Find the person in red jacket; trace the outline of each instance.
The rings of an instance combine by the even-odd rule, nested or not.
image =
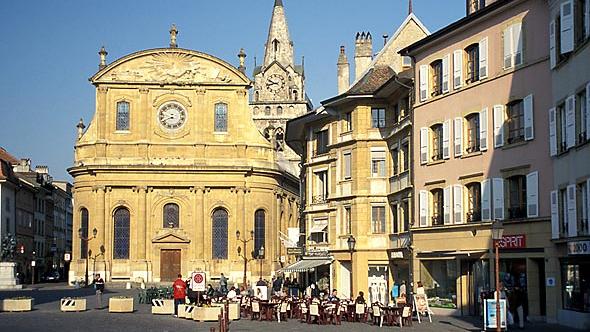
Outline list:
[[[175,308],[174,315],[176,318],[178,314],[178,304],[182,304],[185,303],[186,292],[186,288],[187,288],[186,284],[182,279],[182,275],[178,273],[178,277],[173,284],[173,288],[174,304]]]

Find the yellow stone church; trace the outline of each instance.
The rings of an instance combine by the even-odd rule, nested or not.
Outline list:
[[[273,141],[264,137],[255,124],[250,109],[248,91],[254,85],[244,73],[244,53],[240,54],[240,69],[209,54],[176,47],[177,30],[174,26],[171,31],[170,47],[145,50],[127,55],[111,63],[106,63],[106,51],[102,48],[99,71],[89,79],[96,88],[96,111],[87,128],[80,121],[75,148],[75,161],[69,172],[74,178],[74,231],[80,230],[79,236],[73,236],[73,257],[70,268],[70,281],[84,279],[86,274],[100,273],[108,281],[131,281],[162,282],[174,280],[179,272],[186,276],[192,271],[205,271],[211,279],[223,273],[233,282],[241,283],[244,273],[244,253],[247,259],[247,279],[254,282],[261,275],[266,278],[290,262],[280,237],[298,227],[299,203],[299,178],[283,166]],[[244,248],[243,240],[251,239]]]

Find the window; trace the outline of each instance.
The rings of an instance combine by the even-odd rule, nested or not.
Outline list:
[[[81,219],[80,227],[82,230],[82,237],[87,238],[89,234],[88,229],[88,224],[89,218],[88,211],[85,207],[80,210],[80,221]],[[88,242],[86,241],[81,240],[80,243],[80,258],[85,259],[88,257]],[[37,229],[39,229],[39,226],[37,226]]]
[[[410,227],[410,215],[411,213],[409,205],[409,200],[404,200],[401,205],[402,209],[403,227],[403,231],[405,232],[409,231]]]
[[[217,208],[213,213],[212,218],[212,259],[228,259],[228,214],[226,210],[221,208]]]
[[[277,115],[281,115],[283,114],[283,110],[282,106],[278,106],[277,109]]]
[[[568,237],[568,219],[567,202],[568,204],[567,195],[567,189],[565,188],[560,190],[559,189],[558,206],[558,217],[560,221],[560,237]]]
[[[508,202],[508,219],[518,219],[527,217],[526,202],[527,198],[526,191],[526,177],[523,175],[518,175],[507,178],[508,186],[508,193],[509,197]]]
[[[505,29],[503,33],[504,53],[504,69],[508,69],[523,64],[523,57],[522,52],[523,52],[522,29],[522,23],[516,23],[509,26]]]
[[[116,107],[117,107],[116,126],[116,130],[118,131],[122,131],[129,130],[129,103],[124,101],[120,102],[117,102]]]
[[[276,129],[275,136],[275,145],[276,143],[275,149],[278,151],[283,151],[284,149],[284,134],[283,129],[279,127],[279,128]]]
[[[590,263],[582,261],[573,261],[572,263],[568,262],[562,265],[562,281],[563,287],[562,291],[563,297],[563,305],[564,309],[585,312],[590,312],[590,304],[588,299],[590,298]]]
[[[352,112],[349,112],[344,114],[344,128],[343,128],[345,132],[351,131],[353,130],[352,119]]]
[[[443,160],[443,124],[437,124],[431,127],[432,147],[431,155],[432,161]]]
[[[328,219],[314,219],[312,226],[310,230],[310,234],[309,238],[310,242],[317,244],[318,243],[328,243]]]
[[[576,134],[577,140],[576,139],[577,144],[582,144],[586,142],[590,137],[590,133],[586,130],[590,127],[588,124],[588,116],[590,113],[586,108],[587,106],[587,94],[588,88],[587,88],[578,93],[576,97],[575,108],[576,115],[575,116]]]
[[[328,197],[329,188],[328,185],[328,171],[320,171],[315,173],[315,178],[316,182],[315,186],[315,194],[312,198],[312,204],[320,204],[325,203]]]
[[[485,6],[485,0],[467,0],[467,14],[469,15],[474,13],[484,8]]]
[[[402,169],[399,171],[403,172],[407,171],[409,168],[409,162],[410,158],[409,151],[409,142],[403,142],[401,146],[401,147]]]
[[[467,124],[467,145],[466,149],[467,153],[471,153],[475,152],[480,151],[480,128],[479,113],[469,114],[466,118]]]
[[[179,207],[177,204],[171,203],[167,203],[169,204],[164,205],[163,212],[163,228],[178,228],[179,226]]]
[[[395,203],[391,205],[392,225],[392,233],[398,233],[400,232],[399,228],[398,219],[398,205],[399,204]]]
[[[372,128],[384,128],[385,126],[385,109],[383,108],[374,108],[371,110],[372,124]]]
[[[398,103],[393,106],[393,113],[392,118],[393,116],[392,122],[395,124],[399,122],[400,118],[400,113],[401,109],[400,108],[400,104]]]
[[[265,211],[260,209],[255,212],[255,225],[254,230],[255,228],[254,243],[254,252],[258,255],[260,248],[265,246]]]
[[[265,112],[263,113],[267,116],[270,116],[271,114],[271,108],[270,106],[266,106],[265,108]]]
[[[475,182],[466,185],[468,195],[467,206],[467,222],[473,222],[482,220],[481,217],[481,185],[479,182]]]
[[[217,103],[215,106],[215,132],[227,132],[227,115],[228,109],[227,104],[221,103]]]
[[[381,234],[385,233],[385,206],[372,206],[372,223],[371,221],[372,229],[372,233],[377,234]]]
[[[522,141],[524,140],[524,106],[522,100],[517,100],[507,105],[507,124],[508,132],[507,143],[510,144]]]
[[[259,101],[259,91],[255,91],[254,98],[255,101]],[[258,107],[255,107],[255,110],[258,110]]]
[[[467,77],[466,82],[469,83],[475,82],[479,80],[479,44],[473,44],[466,48],[467,60]]]
[[[399,150],[397,147],[393,149],[391,149],[392,163],[392,175],[396,175],[400,172],[399,165]]]
[[[575,19],[574,26],[575,26],[574,30],[576,37],[576,45],[582,44],[589,36],[589,32],[588,25],[590,22],[587,16],[589,15],[587,6],[589,1],[585,0],[576,0],[574,8]]]
[[[430,66],[431,68],[431,74],[432,90],[431,95],[434,96],[442,94],[443,72],[443,67],[442,60],[437,60],[433,62],[432,62]]]
[[[117,208],[114,214],[114,248],[113,259],[129,259],[130,232],[130,213],[128,209],[120,207],[121,208]]]
[[[433,226],[443,225],[443,211],[444,207],[443,190],[441,189],[435,189],[431,191],[432,199],[432,216],[431,218]]]
[[[292,93],[293,100],[296,101],[298,100],[298,92],[297,90],[293,90]]]
[[[385,151],[371,151],[371,166],[372,164],[371,170],[372,168],[371,175],[373,177],[384,177],[386,176],[385,167]]]
[[[402,66],[405,67],[411,67],[412,65],[412,58],[408,56],[402,56]]]
[[[343,168],[344,172],[343,176],[345,180],[347,180],[351,179],[351,153],[349,150],[348,152],[344,152],[343,157]]]
[[[559,105],[558,104],[556,113],[557,119],[556,118],[557,124],[557,143],[558,141],[557,147],[558,153],[561,153],[567,151],[567,119],[566,115],[567,115],[565,103],[563,103]]]
[[[582,182],[577,185],[577,189],[576,198],[577,199],[576,208],[577,208],[576,215],[579,221],[577,227],[578,235],[584,236],[585,235],[590,235],[590,228],[589,230],[590,223],[589,219],[590,215],[589,210],[590,206],[588,201],[589,197],[588,184],[590,183],[590,179],[589,181]]]
[[[345,234],[352,234],[352,223],[351,206],[345,206],[344,209],[344,228]]]
[[[319,155],[324,154],[328,152],[328,148],[329,140],[328,130],[326,129],[327,130],[323,130],[316,133],[316,151],[315,156]]]

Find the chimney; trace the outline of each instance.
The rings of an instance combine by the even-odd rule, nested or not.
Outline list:
[[[19,163],[13,167],[13,171],[17,173],[23,173],[30,172],[31,170],[31,163],[30,159],[27,159],[24,158],[20,159]]]
[[[337,67],[337,74],[338,94],[342,94],[344,92],[348,90],[350,82],[350,67],[345,51],[345,46],[340,46],[340,53],[338,58]]]
[[[35,172],[39,174],[49,174],[48,166],[36,166],[35,168]]]
[[[361,33],[357,33],[356,37],[355,50],[355,80],[359,79],[361,74],[368,68],[372,60],[373,49],[372,46],[372,37],[370,32],[363,32]]]

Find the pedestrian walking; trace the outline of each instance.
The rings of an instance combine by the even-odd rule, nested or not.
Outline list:
[[[182,275],[178,273],[178,277],[173,284],[174,307],[174,317],[178,317],[178,304],[182,304],[185,303],[186,291],[186,284],[184,280],[182,279]]]
[[[95,276],[94,283],[96,293],[97,305],[97,309],[101,309],[103,308],[102,303],[102,295],[104,291],[104,287],[105,283],[103,279],[101,278],[100,274],[96,274]]]
[[[228,281],[226,277],[225,277],[223,273],[221,273],[220,280],[220,290],[223,295],[225,295],[228,293],[227,282]]]

